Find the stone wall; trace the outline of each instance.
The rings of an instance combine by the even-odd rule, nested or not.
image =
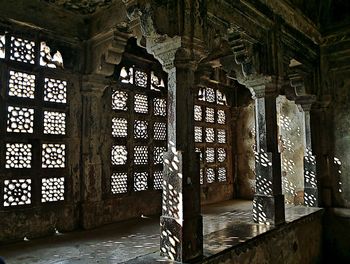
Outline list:
[[[300,219],[288,225],[282,225],[271,231],[241,245],[239,245],[226,252],[210,258],[202,263],[208,264],[211,263],[234,264],[267,263],[284,263],[297,264],[301,263],[310,264],[321,263],[322,255],[322,213],[319,212],[312,215]]]
[[[255,126],[254,105],[254,101],[251,99],[247,106],[239,108],[240,113],[237,122],[236,134],[237,154],[237,179],[236,181],[237,197],[247,199],[252,199],[255,192],[255,158],[254,154],[255,142]]]
[[[350,178],[350,155],[349,151],[350,145],[350,100],[350,70],[349,66],[350,50],[350,38],[348,29],[343,28],[326,36],[324,45],[321,48],[322,54],[321,58],[322,86],[322,93],[329,96],[331,100],[329,106],[325,110],[324,119],[325,123],[321,124],[319,129],[321,134],[324,138],[322,142],[322,152],[328,156],[328,165],[327,170],[322,171],[322,188],[325,206],[328,208],[325,220],[325,244],[326,260],[339,263],[345,263],[350,261],[350,251],[348,231],[350,228]]]

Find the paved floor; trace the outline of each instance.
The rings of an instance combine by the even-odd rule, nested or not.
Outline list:
[[[159,256],[159,217],[143,217],[128,221],[105,226],[94,230],[73,232],[65,234],[58,234],[52,237],[23,242],[0,247],[0,256],[4,257],[7,264],[65,264],[69,263],[80,264],[101,263],[99,264],[120,263],[134,264],[139,263],[172,263]],[[236,200],[205,206],[202,211],[204,231],[204,256],[209,256],[248,240],[273,228],[273,226],[255,224],[252,220],[252,205],[251,201]],[[318,210],[317,208],[295,207],[287,207],[286,212],[286,221],[290,222]]]

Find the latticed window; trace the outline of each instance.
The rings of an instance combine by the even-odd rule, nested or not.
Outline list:
[[[67,117],[67,95],[68,81],[63,77],[63,61],[59,50],[52,53],[44,41],[30,36],[18,35],[0,31],[0,67],[2,74],[0,90],[3,99],[1,104],[0,123],[1,145],[0,149],[3,160],[0,164],[1,176],[0,180],[1,188],[1,207],[10,209],[20,206],[34,206],[45,203],[59,202],[65,200],[67,148],[64,140],[67,133],[66,121]]]
[[[230,113],[225,94],[219,89],[209,85],[205,87],[197,87],[198,91],[195,99],[194,110],[194,122],[195,120],[194,135],[196,152],[200,152],[200,180],[201,184],[208,184],[216,182],[226,182],[231,169],[231,161],[232,157],[231,150],[231,144],[229,135],[230,131],[229,122]]]
[[[163,154],[166,150],[167,128],[167,103],[166,99],[167,91],[164,81],[166,77],[162,71],[159,64],[152,58],[141,58],[129,53],[126,51],[120,66],[116,69],[117,83],[112,87],[111,104],[113,113],[112,122],[112,135],[114,143],[111,149],[111,163],[112,167],[111,180],[111,194],[119,194],[149,190],[156,190],[161,189],[163,174]]]

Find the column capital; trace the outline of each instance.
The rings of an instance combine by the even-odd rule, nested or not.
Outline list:
[[[154,57],[160,61],[165,71],[168,72],[175,67],[175,55],[178,50],[181,46],[181,37],[177,36],[175,36],[171,38],[167,36],[160,36],[157,38],[147,38],[146,41],[146,47],[148,52],[154,55]]]
[[[282,80],[279,78],[272,76],[257,74],[253,74],[255,75],[251,75],[246,78],[242,79],[236,79],[240,82],[239,83],[247,87],[250,91],[253,99],[265,97],[267,95],[273,95],[277,97],[279,92],[280,88],[283,84]]]
[[[316,96],[314,95],[305,95],[303,96],[299,96],[295,99],[295,103],[296,103],[300,112],[310,112],[312,106],[316,101]]]

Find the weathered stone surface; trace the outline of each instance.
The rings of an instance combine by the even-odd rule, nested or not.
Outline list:
[[[279,97],[278,100],[277,105],[279,132],[279,146],[281,154],[282,184],[283,192],[287,204],[303,204],[304,180],[303,157],[304,159],[304,147],[303,136],[304,136],[302,115],[294,102],[288,100],[284,97]]]
[[[254,151],[256,146],[255,137],[255,127],[254,106],[254,102],[252,101],[245,107],[240,107],[238,111],[240,112],[237,122],[237,156],[238,164],[237,181],[238,187],[237,189],[238,193],[238,197],[246,199],[252,199],[254,195],[255,191],[255,156]]]
[[[320,214],[314,216],[310,219],[302,219],[296,222],[291,226],[286,226],[282,225],[265,236],[260,240],[253,240],[241,246],[233,248],[224,253],[201,262],[206,264],[213,263],[221,263],[225,264],[238,263],[293,263],[320,263],[322,258],[322,220]]]

